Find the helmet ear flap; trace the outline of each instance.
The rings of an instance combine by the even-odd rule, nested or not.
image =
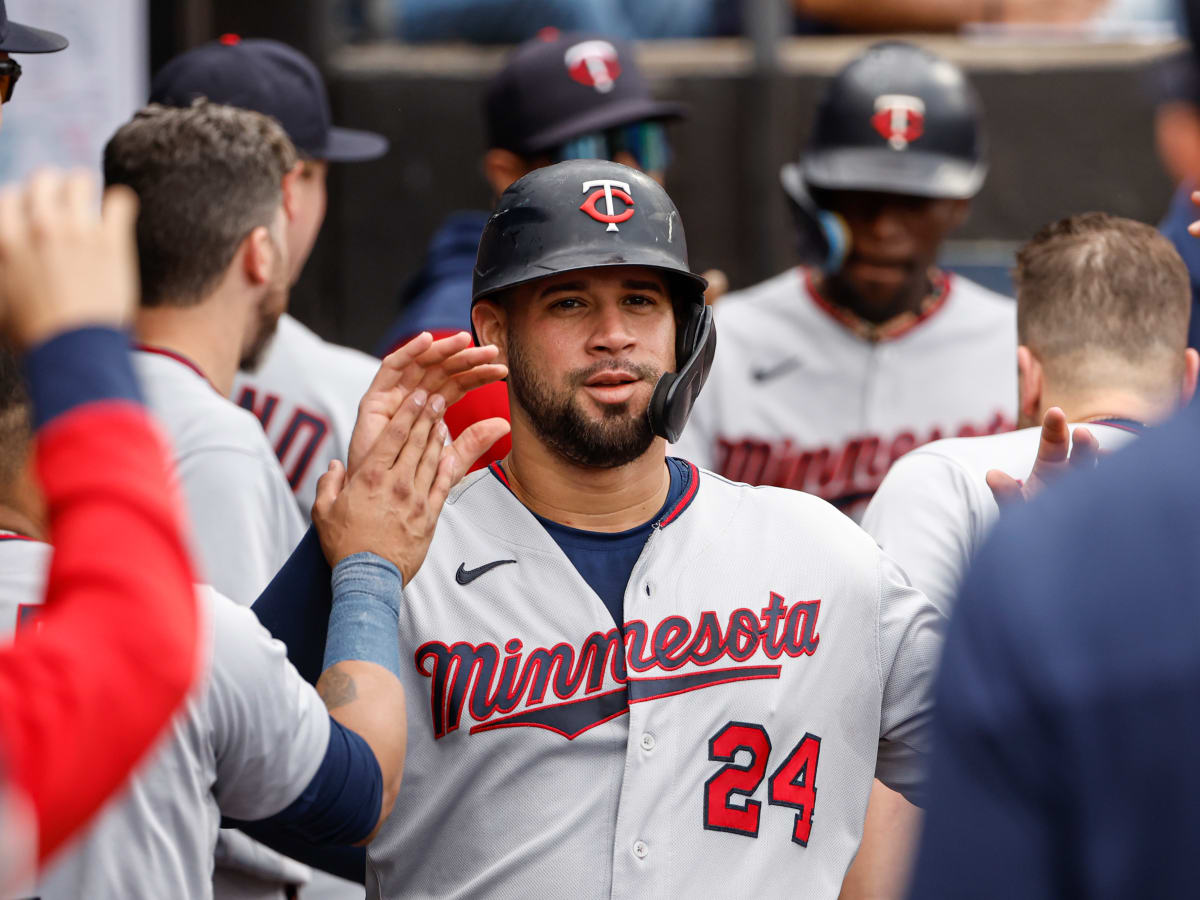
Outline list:
[[[648,409],[650,423],[654,433],[674,444],[680,439],[694,403],[711,370],[716,348],[716,331],[712,308],[700,302],[688,302],[679,325],[676,345],[677,371],[664,374],[655,386]]]

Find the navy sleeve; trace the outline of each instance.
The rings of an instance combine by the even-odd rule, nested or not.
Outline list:
[[[373,752],[362,737],[331,718],[329,740],[325,756],[317,772],[303,791],[287,808],[259,823],[269,830],[277,826],[282,832],[317,845],[353,844],[366,839],[377,824],[382,807],[383,788],[381,771]]]
[[[323,670],[326,638],[332,603],[332,571],[323,554],[315,529],[311,526],[285,564],[251,607],[262,625],[277,639],[286,645],[289,659],[304,679],[315,686]]]
[[[77,329],[60,334],[33,348],[25,356],[23,364],[32,402],[34,427],[39,428],[63,413],[87,403],[106,400],[126,400],[141,404],[142,396],[132,365],[129,338],[124,332],[116,329],[96,326]]]

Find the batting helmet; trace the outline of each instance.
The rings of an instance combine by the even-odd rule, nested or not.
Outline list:
[[[981,189],[986,176],[980,102],[960,68],[918,47],[900,42],[887,42],[873,46],[842,70],[832,81],[819,106],[810,142],[798,163],[783,167],[784,188],[790,190],[801,179],[808,187],[835,190],[867,190],[935,198],[971,198]]]
[[[661,271],[668,280],[677,309],[676,371],[664,374],[655,386],[648,413],[654,432],[673,442],[678,441],[694,402],[708,374],[715,353],[716,337],[711,308],[704,304],[705,279],[690,271],[682,222],[674,204],[661,186],[640,171],[606,160],[571,160],[532,171],[509,187],[501,197],[481,236],[473,279],[472,302],[552,274],[600,267],[637,266]]]

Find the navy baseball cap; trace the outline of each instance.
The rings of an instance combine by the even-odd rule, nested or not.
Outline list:
[[[526,155],[546,151],[582,135],[643,121],[681,118],[685,109],[679,104],[656,100],[636,64],[631,44],[614,38],[581,34],[559,34],[548,29],[549,34],[530,39],[518,47],[489,85],[484,106],[490,146]]]
[[[65,49],[69,42],[67,38],[56,33],[10,21],[7,15],[4,0],[0,0],[0,51],[10,53],[46,53],[55,52]]]
[[[223,35],[219,40],[201,45],[170,60],[152,79],[150,102],[171,106],[187,106],[200,96],[218,104],[238,107],[269,115],[278,120],[298,150],[310,158],[339,162],[367,161],[387,153],[389,140],[376,133],[333,126],[326,87],[315,65],[304,54],[281,42],[265,39],[242,39],[235,35]]]

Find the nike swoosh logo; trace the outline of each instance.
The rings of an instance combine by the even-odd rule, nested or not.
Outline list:
[[[495,568],[507,564],[514,564],[518,561],[514,559],[505,559],[491,562],[470,570],[466,569],[464,563],[459,566],[456,572],[455,577],[458,584],[463,585],[467,585],[482,575]]]
[[[755,381],[762,382],[771,380],[794,370],[801,366],[801,360],[797,357],[789,357],[770,367],[753,369],[751,374]]]

